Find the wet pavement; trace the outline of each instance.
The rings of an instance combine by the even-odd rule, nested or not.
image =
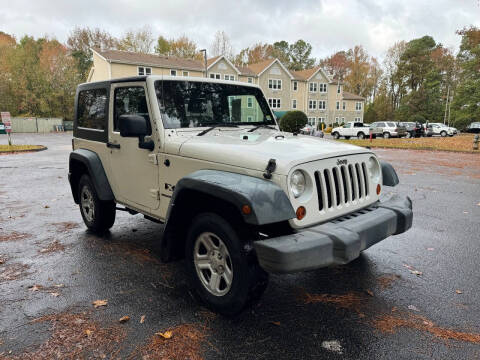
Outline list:
[[[77,206],[73,202],[67,178],[71,134],[28,135],[14,134],[14,142],[47,145],[48,150],[36,153],[0,155],[0,358],[89,358],[292,359],[368,359],[460,359],[480,357],[480,154],[461,154],[437,152],[376,149],[376,153],[393,164],[400,177],[400,185],[384,191],[410,195],[414,205],[414,225],[407,233],[387,239],[366,251],[359,259],[349,265],[292,275],[271,276],[269,285],[259,304],[231,320],[210,312],[196,302],[186,281],[183,262],[162,264],[153,250],[153,244],[162,236],[163,226],[136,216],[117,211],[117,220],[109,235],[102,238],[86,231]],[[154,333],[172,330],[172,337],[167,339]],[[92,303],[97,300],[107,300],[106,305],[95,308]],[[118,323],[122,316],[130,316],[129,322]],[[0,136],[0,143],[6,143],[6,136]]]

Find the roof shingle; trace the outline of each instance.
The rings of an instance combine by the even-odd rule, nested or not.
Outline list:
[[[348,92],[344,91],[343,94],[343,99],[348,100],[365,100],[365,98],[361,96]]]

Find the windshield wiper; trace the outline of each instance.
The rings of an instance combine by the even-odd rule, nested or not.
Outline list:
[[[278,130],[274,127],[269,125],[263,124],[261,125],[259,125],[247,131],[249,132],[253,132],[260,128],[266,128],[274,130]]]
[[[239,126],[231,123],[223,123],[221,124],[217,124],[212,126],[207,129],[204,130],[197,134],[197,136],[202,136],[214,129],[220,127],[237,127]]]

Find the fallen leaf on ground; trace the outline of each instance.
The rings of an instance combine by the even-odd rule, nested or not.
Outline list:
[[[95,308],[97,308],[102,306],[106,306],[108,302],[108,300],[97,300],[92,303]]]
[[[434,248],[427,248],[428,251],[434,251]]]
[[[162,332],[164,333],[160,332],[155,333],[155,335],[158,335],[164,338],[165,339],[170,339],[173,335],[173,333],[172,332],[168,330],[169,331]]]
[[[462,294],[463,292],[462,291],[457,289],[456,292],[458,294]]]
[[[374,297],[374,294],[371,290],[367,289],[366,292],[367,294],[373,297]]]
[[[120,324],[121,323],[124,323],[130,320],[130,318],[127,314],[127,316],[124,316],[119,319]]]
[[[142,315],[140,319],[140,323],[143,324],[145,320],[145,315]]]
[[[61,288],[62,288],[66,285],[62,284],[55,284],[54,287]]]
[[[34,292],[37,291],[41,290],[42,288],[42,286],[40,285],[34,285],[30,287],[29,286],[29,290]]]
[[[60,294],[57,292],[51,292],[50,294],[55,297],[58,297]]]
[[[85,329],[85,333],[89,338],[93,332],[92,330],[87,329],[86,331]]]
[[[414,311],[418,311],[416,312],[420,311],[417,307],[413,305],[409,305],[408,308],[409,309]]]
[[[463,211],[464,214],[468,214],[470,212],[466,211]]]
[[[418,276],[422,275],[423,273],[417,270],[410,270],[411,273]]]
[[[49,208],[49,206],[47,205],[45,205],[44,208]]]
[[[281,325],[280,321],[271,321],[270,323],[274,325],[279,326]]]

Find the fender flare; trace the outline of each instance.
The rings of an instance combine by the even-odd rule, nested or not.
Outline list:
[[[181,218],[181,208],[175,207],[179,202],[183,203],[181,194],[187,194],[191,191],[219,199],[237,210],[241,217],[243,222],[249,225],[255,226],[281,222],[294,218],[296,214],[287,195],[279,186],[270,181],[256,177],[223,171],[211,170],[199,170],[179,180],[174,189],[165,220],[166,225],[163,236],[159,245],[160,254],[162,261],[166,262],[181,258],[183,253],[179,250],[183,245],[187,231]],[[242,210],[243,205],[248,205],[252,211],[246,215]]]
[[[77,149],[70,153],[69,164],[69,180],[75,202],[78,203],[78,197],[76,185],[77,185],[79,179],[75,179],[76,173],[76,163],[80,163],[84,165],[87,170],[95,188],[95,190],[100,200],[105,201],[110,201],[114,200],[114,195],[105,172],[101,161],[98,155],[93,151],[85,149]]]
[[[391,164],[387,162],[383,161],[380,161],[381,171],[382,169],[382,175],[383,185],[388,186],[395,186],[399,183],[399,179],[397,174],[395,170]]]
[[[179,180],[175,187],[169,206],[167,213],[166,222],[167,225],[177,198],[185,190],[192,190],[212,196],[216,197],[234,206],[242,215],[245,222],[252,225],[262,225],[279,222],[291,219],[295,217],[295,212],[285,192],[276,184],[270,181],[256,177],[223,171],[211,170],[199,170]],[[252,211],[248,214],[243,214],[242,209],[243,205],[249,205]]]

